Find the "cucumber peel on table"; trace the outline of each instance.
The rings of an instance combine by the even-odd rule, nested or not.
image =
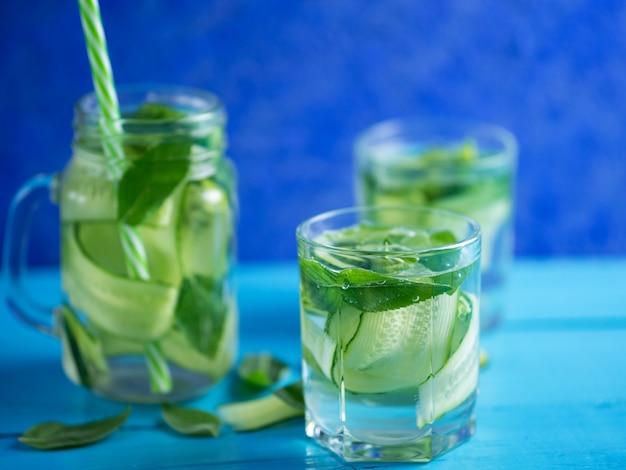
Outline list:
[[[217,411],[224,421],[237,431],[251,431],[260,429],[277,423],[290,418],[304,415],[304,402],[301,381],[295,383],[276,390],[269,395],[250,400],[225,404],[219,407]]]

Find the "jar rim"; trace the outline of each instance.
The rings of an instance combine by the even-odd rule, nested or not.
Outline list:
[[[171,118],[152,119],[129,117],[128,112],[136,110],[138,106],[144,103],[154,103],[174,105],[185,110],[185,116],[175,119],[177,125],[186,124],[214,126],[218,125],[223,126],[226,118],[223,106],[219,98],[213,93],[197,88],[187,86],[155,83],[124,84],[116,86],[117,97],[119,102],[120,118],[108,121],[118,125],[160,126],[175,121]],[[99,125],[102,119],[96,93],[92,91],[79,98],[74,107],[75,121],[75,127],[83,126],[90,127]]]

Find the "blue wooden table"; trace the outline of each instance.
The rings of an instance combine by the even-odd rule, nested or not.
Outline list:
[[[497,331],[484,336],[482,344],[490,355],[490,364],[481,373],[476,435],[467,443],[427,465],[431,468],[495,469],[514,468],[626,468],[626,260],[595,260],[517,260],[514,269],[508,316]],[[91,421],[123,411],[124,405],[103,400],[70,383],[64,376],[59,362],[60,344],[26,327],[0,306],[0,469],[28,468],[141,469],[161,468],[274,469],[405,468],[396,464],[346,464],[305,437],[302,419],[294,419],[261,431],[239,434],[225,428],[219,438],[190,438],[174,434],[163,426],[157,406],[136,406],[123,428],[96,445],[76,449],[48,452],[31,449],[18,442],[17,437],[29,427],[44,420],[59,420],[67,423]],[[241,318],[241,354],[267,350],[299,368],[298,278],[295,264],[242,265],[237,275]],[[34,272],[32,286],[42,300],[55,301],[58,277],[55,271]],[[188,404],[209,410],[231,398],[234,381],[230,378],[204,397]]]

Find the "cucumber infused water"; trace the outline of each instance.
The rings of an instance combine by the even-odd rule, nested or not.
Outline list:
[[[496,325],[504,312],[508,272],[513,250],[513,235],[512,226],[514,170],[516,154],[515,138],[503,129],[485,124],[433,119],[426,121],[406,119],[380,123],[365,131],[356,141],[355,150],[357,165],[357,195],[363,205],[387,205],[410,204],[459,212],[472,218],[480,224],[482,233],[482,256],[481,329],[486,330]]]
[[[102,150],[103,137],[98,128],[98,108],[93,95],[86,96],[76,107],[74,155],[60,178],[59,199],[61,211],[61,270],[66,306],[58,311],[57,319],[64,346],[64,366],[69,378],[109,398],[128,401],[174,401],[197,395],[224,376],[233,363],[237,345],[237,313],[231,279],[233,259],[235,199],[235,174],[230,161],[224,157],[224,111],[217,97],[199,90],[165,86],[161,87],[119,87],[123,133],[109,138],[118,139],[128,163],[119,183],[109,178]],[[120,236],[120,226],[131,227],[146,260],[149,278],[140,280],[128,274],[125,238]]]
[[[399,207],[349,209],[321,215],[302,224],[298,229],[298,242],[301,289],[301,325],[307,434],[348,460],[428,461],[469,438],[474,428],[474,405],[478,377],[480,258],[480,231],[474,222],[456,214],[426,209]]]

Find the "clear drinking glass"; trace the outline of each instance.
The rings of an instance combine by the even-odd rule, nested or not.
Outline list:
[[[516,139],[510,132],[495,125],[450,119],[433,119],[408,118],[381,122],[367,129],[355,141],[356,192],[359,203],[365,205],[385,205],[412,204],[460,212],[476,220],[482,228],[482,275],[481,330],[485,331],[498,324],[504,312],[508,277],[513,254],[513,190],[517,153]]]
[[[479,369],[480,228],[474,221],[462,215],[433,209],[406,206],[349,208],[323,214],[303,222],[297,229],[298,252],[300,271],[301,325],[303,360],[303,385],[306,408],[306,434],[347,460],[429,461],[467,440],[473,434],[475,425],[474,409]]]
[[[26,183],[13,200],[9,216],[4,262],[9,305],[18,316],[40,330],[58,337],[62,341],[64,371],[71,380],[107,398],[130,402],[178,401],[200,394],[225,375],[233,362],[237,347],[237,312],[231,279],[234,260],[235,174],[232,164],[225,156],[225,112],[218,98],[208,92],[184,87],[135,85],[118,88],[122,118],[116,123],[121,132],[107,137],[100,132],[100,113],[94,93],[84,97],[75,105],[73,155],[61,174],[39,176]],[[60,208],[62,304],[55,308],[37,307],[31,294],[23,287],[26,274],[24,263],[31,214],[39,203],[51,197]],[[113,179],[103,152],[104,140],[123,149],[126,163],[120,180]],[[139,276],[129,268],[130,251],[145,262],[145,273]]]

